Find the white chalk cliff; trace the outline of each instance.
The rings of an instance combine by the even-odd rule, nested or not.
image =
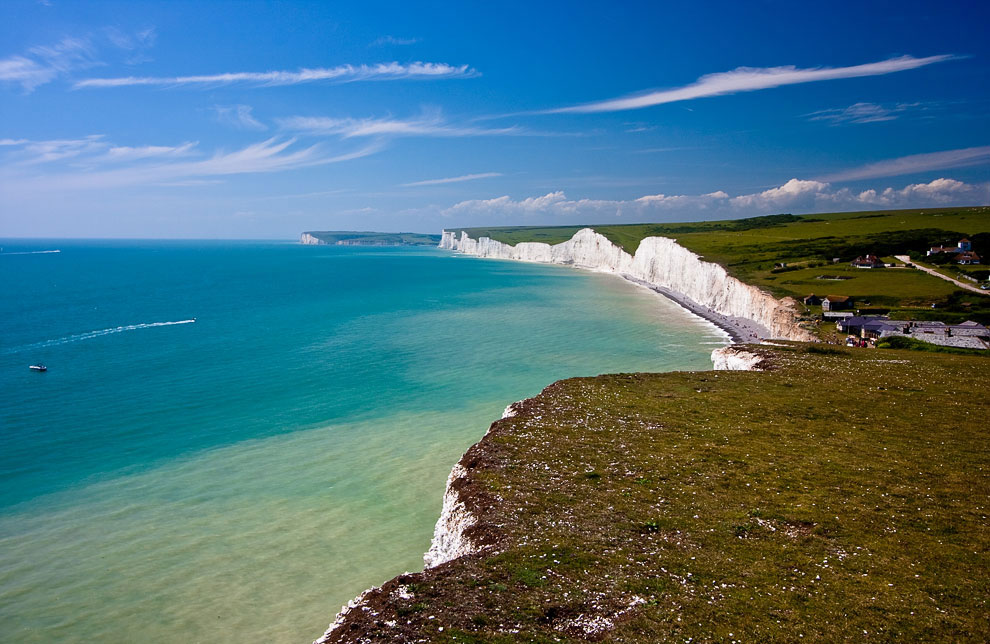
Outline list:
[[[308,233],[302,233],[300,237],[300,244],[307,245],[322,245],[326,243],[312,235]]]
[[[475,240],[462,231],[459,238],[453,231],[444,231],[439,247],[481,257],[570,265],[582,268],[613,273],[639,280],[655,287],[669,289],[721,315],[746,318],[766,328],[772,338],[813,341],[812,335],[797,324],[796,304],[790,299],[778,300],[770,294],[730,276],[724,268],[714,263],[704,261],[700,256],[677,244],[674,239],[659,237],[643,238],[634,257],[589,227],[577,232],[570,240],[552,246],[544,243],[526,242],[512,246],[485,237]]]
[[[459,479],[465,477],[467,473],[464,467],[459,462],[452,469],[448,477],[447,486],[444,496],[441,515],[436,524],[431,545],[424,558],[426,568],[434,567],[475,551],[475,547],[464,534],[465,530],[474,525],[477,521],[465,507],[453,485]]]

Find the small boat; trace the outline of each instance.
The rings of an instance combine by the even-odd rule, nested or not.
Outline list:
[[[43,372],[47,371],[47,367],[43,364],[37,364],[35,365],[31,365],[30,364],[29,369],[36,371]]]

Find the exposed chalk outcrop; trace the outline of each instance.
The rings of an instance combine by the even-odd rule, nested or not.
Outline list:
[[[465,468],[458,462],[452,469],[448,477],[441,514],[436,524],[432,543],[424,557],[425,567],[431,568],[476,551],[476,547],[465,534],[466,530],[474,525],[477,521],[466,508],[464,503],[460,500],[455,484],[467,475]]]
[[[789,299],[780,300],[754,286],[749,285],[731,276],[718,264],[704,261],[701,257],[676,243],[674,239],[662,237],[647,237],[642,240],[634,257],[592,229],[587,227],[577,232],[570,240],[553,246],[544,243],[526,242],[512,246],[484,237],[476,241],[463,232],[459,237],[452,231],[444,231],[439,247],[481,257],[569,265],[598,271],[615,273],[641,281],[660,289],[669,289],[720,315],[745,318],[767,328],[769,337],[813,342],[813,336],[797,324],[795,303]]]
[[[366,608],[366,599],[370,594],[379,590],[379,588],[373,586],[363,592],[355,598],[349,601],[341,610],[325,632],[323,636],[313,642],[313,644],[325,644],[335,630],[345,623],[348,614],[355,610],[362,610]]]
[[[302,233],[299,240],[300,244],[307,245],[321,245],[325,243],[316,237],[308,233]]]
[[[711,356],[714,370],[754,370],[758,371],[762,370],[761,365],[764,361],[763,357],[755,353],[733,346],[727,346],[714,350]]]

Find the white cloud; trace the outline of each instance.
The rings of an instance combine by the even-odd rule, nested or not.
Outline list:
[[[137,147],[119,146],[110,147],[101,159],[117,162],[123,162],[141,159],[178,157],[187,156],[197,144],[197,142],[187,142],[178,146],[141,146]]]
[[[17,84],[26,92],[32,92],[36,88],[74,70],[92,67],[99,64],[95,56],[93,48],[87,39],[67,37],[54,45],[33,47],[23,54],[10,56],[0,60],[0,83]]]
[[[110,46],[126,53],[125,64],[136,64],[151,59],[145,54],[154,44],[156,37],[155,28],[150,28],[130,34],[111,27],[102,30],[101,37],[66,37],[53,45],[35,46],[22,53],[0,59],[0,84],[19,85],[27,93],[58,78],[68,76],[77,71],[92,68],[104,64],[97,55],[98,46]]]
[[[376,143],[334,154],[329,153],[319,144],[294,150],[295,139],[280,141],[273,138],[230,152],[218,151],[209,157],[189,158],[195,151],[195,143],[187,143],[177,146],[150,146],[138,147],[110,146],[97,136],[76,141],[30,142],[24,150],[35,148],[27,163],[8,165],[0,178],[0,183],[28,190],[100,189],[134,185],[199,185],[211,178],[233,175],[277,172],[356,159],[377,152],[382,146]],[[34,174],[26,172],[43,161],[63,159],[70,156],[75,157],[74,166],[54,173]]]
[[[548,110],[543,113],[583,113],[606,112],[639,109],[656,105],[707,97],[746,92],[804,83],[849,78],[882,75],[916,68],[953,59],[952,55],[939,55],[920,58],[903,56],[882,61],[846,67],[800,69],[793,66],[785,66],[766,68],[740,67],[732,71],[711,74],[700,77],[695,83],[678,88],[656,91],[569,107]]]
[[[216,113],[216,117],[219,122],[226,124],[239,129],[260,131],[261,130],[266,130],[267,126],[256,119],[252,114],[253,108],[247,105],[237,104],[239,105],[223,106],[218,105],[213,108]]]
[[[349,118],[312,117],[296,116],[278,119],[278,123],[283,129],[315,135],[335,135],[344,138],[376,136],[417,136],[454,137],[523,134],[522,130],[516,127],[500,128],[482,128],[471,126],[457,126],[449,124],[440,115],[436,114],[408,120],[385,118],[380,119],[372,118],[359,119]]]
[[[809,121],[826,121],[833,125],[839,125],[848,123],[855,124],[861,124],[894,120],[904,113],[912,109],[920,107],[921,103],[903,103],[887,106],[870,103],[859,102],[844,108],[835,108],[817,111],[807,115]]]
[[[975,147],[912,155],[878,162],[831,174],[820,179],[829,182],[847,181],[894,176],[983,164],[990,162],[990,146]]]
[[[13,161],[28,165],[54,162],[104,151],[110,146],[103,140],[103,135],[90,135],[79,139],[61,139],[37,141],[29,140],[22,140],[22,148],[13,155]]]
[[[146,52],[154,45],[158,34],[154,27],[147,28],[130,34],[125,33],[113,27],[109,27],[103,30],[108,40],[119,49],[126,51],[128,55],[124,62],[129,65],[134,65],[153,60]]]
[[[401,46],[406,46],[415,44],[420,42],[421,38],[401,38],[388,35],[378,38],[370,44],[373,46],[394,45]]]
[[[730,199],[730,204],[736,207],[764,210],[789,207],[793,204],[817,198],[821,195],[828,194],[829,184],[811,180],[801,180],[793,178],[781,186],[769,189],[759,193],[738,196]]]
[[[456,183],[503,176],[500,172],[488,172],[486,173],[478,173],[445,178],[426,180],[401,184],[404,187],[411,187],[437,185]]]
[[[990,184],[971,185],[952,179],[940,178],[927,183],[911,184],[899,190],[887,188],[880,192],[870,189],[856,195],[856,200],[864,204],[887,207],[921,205],[950,205],[962,203],[973,204],[985,204],[990,196]]]
[[[87,88],[103,88],[129,86],[177,86],[188,85],[215,86],[241,83],[259,86],[280,86],[322,81],[348,82],[409,79],[464,78],[478,75],[477,71],[466,65],[455,66],[444,63],[415,62],[408,64],[392,62],[372,65],[343,65],[331,68],[306,68],[295,71],[241,72],[170,77],[139,77],[95,78],[80,80],[73,85],[74,89]]]
[[[462,201],[440,212],[444,217],[475,221],[537,222],[600,223],[608,218],[623,217],[629,222],[636,221],[741,217],[786,212],[821,212],[878,208],[912,208],[932,206],[990,204],[990,183],[968,184],[956,180],[943,178],[920,184],[912,184],[900,189],[888,188],[855,193],[846,188],[835,189],[829,183],[795,178],[780,186],[757,193],[732,196],[722,190],[700,195],[647,195],[630,200],[569,199],[562,190],[519,200],[506,196],[489,199]]]

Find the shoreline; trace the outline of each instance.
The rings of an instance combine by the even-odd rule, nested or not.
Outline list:
[[[729,336],[729,345],[761,342],[769,338],[771,334],[767,328],[747,318],[736,316],[726,316],[718,313],[671,289],[654,285],[625,273],[621,273],[573,264],[559,264],[521,259],[512,259],[497,257],[483,257],[454,250],[453,255],[500,261],[518,262],[559,266],[603,274],[611,274],[666,298],[690,313],[713,325]]]
[[[671,289],[654,285],[627,274],[617,274],[630,282],[643,287],[663,296],[677,304],[689,312],[712,324],[728,334],[732,344],[743,344],[763,341],[769,337],[769,330],[750,319],[736,316],[725,316],[701,305],[680,293]]]

